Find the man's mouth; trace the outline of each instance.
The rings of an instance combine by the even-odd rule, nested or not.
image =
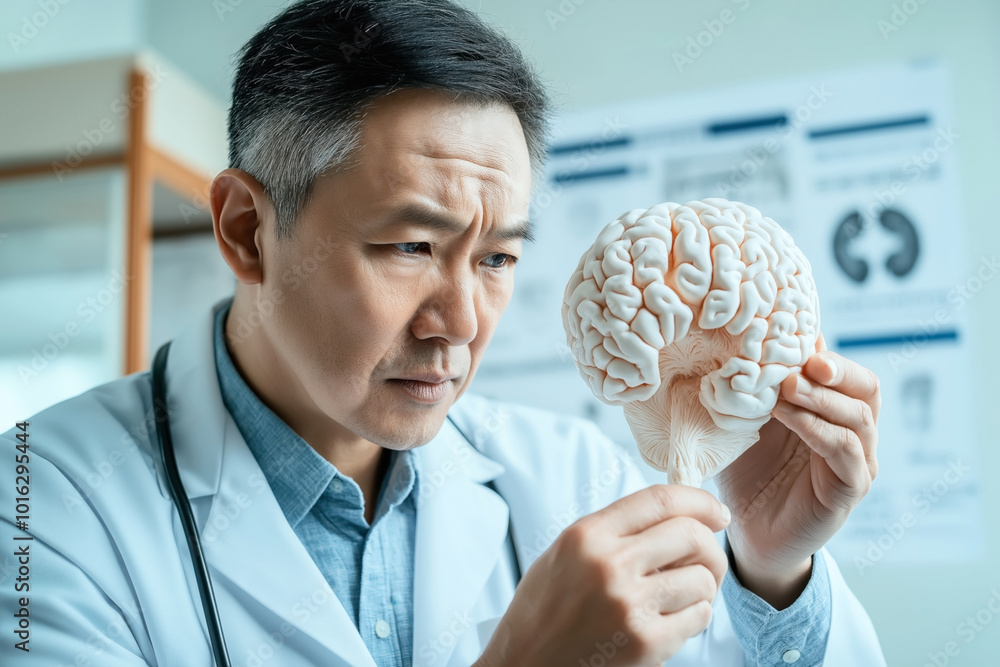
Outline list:
[[[424,403],[437,403],[441,401],[447,396],[451,383],[457,377],[446,375],[424,375],[420,377],[430,377],[433,381],[426,381],[421,379],[401,378],[390,379],[389,382],[403,390],[416,401]]]

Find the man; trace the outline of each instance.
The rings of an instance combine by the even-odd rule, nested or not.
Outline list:
[[[217,243],[238,281],[237,293],[173,343],[166,369],[168,416],[185,491],[192,502],[233,664],[509,666],[652,665],[884,664],[874,630],[822,547],[868,490],[874,477],[878,386],[873,374],[836,354],[820,352],[790,381],[760,441],[718,480],[728,508],[699,488],[647,484],[616,447],[586,422],[464,395],[512,291],[515,263],[531,231],[528,215],[533,172],[540,173],[545,147],[546,97],[514,46],[467,11],[442,0],[359,2],[308,0],[286,9],[246,44],[236,77],[230,120],[231,166],[212,183],[211,202]],[[2,487],[3,536],[32,535],[31,648],[46,664],[201,665],[212,659],[188,547],[158,464],[153,425],[165,416],[152,404],[149,373],[140,373],[92,390],[31,418],[33,522],[27,531],[15,529],[10,485]],[[6,610],[17,602],[9,585],[0,593]],[[6,640],[0,656],[19,656]],[[726,528],[725,550],[713,534]]]

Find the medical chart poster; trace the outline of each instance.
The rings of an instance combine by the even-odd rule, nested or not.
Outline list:
[[[863,573],[895,563],[975,561],[984,557],[981,493],[971,396],[971,349],[968,306],[984,281],[1000,270],[992,256],[968,267],[956,156],[962,140],[955,130],[947,67],[934,62],[886,66],[614,105],[567,114],[557,121],[546,179],[535,193],[532,213],[538,232],[518,263],[515,295],[498,328],[476,380],[475,392],[587,417],[634,455],[635,445],[621,410],[597,401],[577,371],[565,342],[560,313],[564,288],[579,259],[602,227],[626,211],[665,202],[721,197],[750,203],[789,231],[811,263],[819,291],[823,334],[829,348],[872,369],[881,379],[883,406],[879,422],[879,476],[872,490],[829,546],[843,567]],[[663,473],[644,467],[649,480],[666,481]]]

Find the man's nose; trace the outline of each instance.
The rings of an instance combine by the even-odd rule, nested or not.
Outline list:
[[[452,346],[466,345],[476,338],[478,330],[476,303],[476,286],[473,277],[450,274],[442,275],[436,288],[424,302],[413,324],[413,334],[420,339],[443,338]]]

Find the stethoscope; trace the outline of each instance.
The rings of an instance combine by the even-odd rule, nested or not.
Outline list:
[[[181,480],[173,448],[169,424],[165,372],[170,341],[159,347],[154,359],[151,376],[153,408],[155,417],[157,442],[160,461],[164,468],[171,498],[178,510],[191,555],[216,665],[223,667],[230,667],[230,660],[221,624],[220,616],[192,509]],[[511,543],[516,586],[521,579],[522,571],[511,524],[508,520],[508,537]],[[449,414],[447,418],[462,437],[474,448],[478,449],[473,442],[458,426]],[[499,495],[501,495],[491,479],[485,485]]]

